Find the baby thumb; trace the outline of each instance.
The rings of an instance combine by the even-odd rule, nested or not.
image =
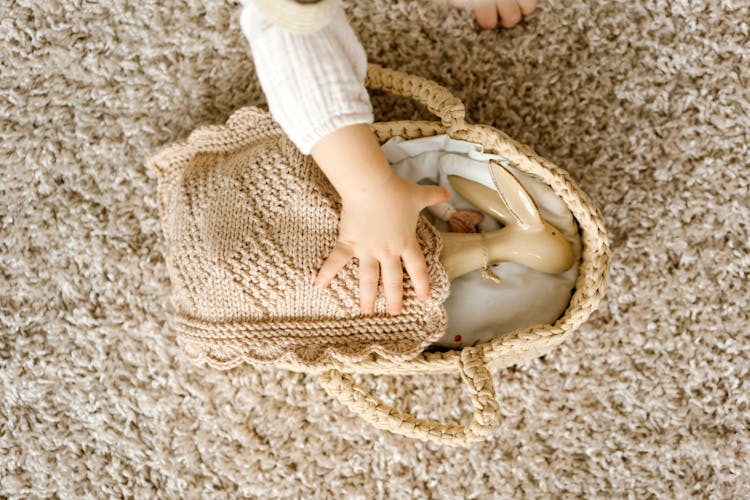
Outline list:
[[[449,199],[450,195],[449,191],[446,188],[438,186],[423,186],[422,189],[422,198],[424,206],[430,206],[437,205],[441,203],[445,202]]]

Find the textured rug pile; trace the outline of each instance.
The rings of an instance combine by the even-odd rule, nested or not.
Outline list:
[[[745,1],[652,0],[640,2],[542,0],[540,8],[516,29],[482,32],[469,15],[429,1],[348,0],[345,9],[371,61],[436,80],[463,98],[472,121],[496,126],[566,170],[603,210],[614,255],[607,296],[591,320],[548,356],[495,374],[501,421],[487,441],[468,450],[421,443],[373,429],[330,399],[309,375],[253,367],[220,373],[188,364],[165,323],[169,285],[155,197],[155,180],[143,163],[157,149],[201,125],[221,123],[239,106],[265,104],[240,27],[238,2],[106,2],[12,1],[0,26],[0,497],[224,497],[459,498],[595,496],[747,498],[750,494],[750,290],[750,167],[750,10]],[[387,402],[422,417],[454,422],[468,418],[472,406],[457,375],[357,378]],[[373,100],[378,119],[427,119],[427,111],[404,99],[377,95]]]

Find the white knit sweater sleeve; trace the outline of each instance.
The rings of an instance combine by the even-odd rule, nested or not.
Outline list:
[[[309,33],[292,33],[268,22],[251,2],[245,2],[240,20],[242,29],[249,42],[259,81],[267,99],[270,113],[303,154],[309,154],[318,140],[340,128],[348,125],[373,122],[372,106],[364,84],[368,61],[365,52],[348,22],[342,7],[337,7],[334,16],[322,29]]]

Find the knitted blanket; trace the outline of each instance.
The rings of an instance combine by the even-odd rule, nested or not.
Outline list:
[[[156,155],[149,164],[159,177],[158,197],[172,287],[170,323],[187,355],[196,362],[204,361],[217,368],[230,368],[244,362],[268,363],[283,360],[306,366],[316,366],[331,360],[352,362],[374,354],[393,360],[409,360],[442,335],[448,322],[443,303],[448,293],[448,278],[438,259],[442,243],[438,231],[421,217],[416,234],[425,254],[432,287],[430,300],[419,301],[407,275],[404,279],[403,313],[389,317],[381,292],[373,316],[360,316],[358,267],[353,259],[323,291],[313,285],[315,275],[336,242],[341,204],[338,194],[311,157],[301,155],[266,112],[251,107],[238,110],[224,126],[206,127],[195,131],[186,141],[170,146]]]

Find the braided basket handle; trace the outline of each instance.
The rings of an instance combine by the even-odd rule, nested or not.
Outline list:
[[[446,88],[434,82],[421,77],[385,68],[376,64],[369,63],[365,83],[366,87],[376,90],[382,90],[395,95],[409,97],[426,106],[429,111],[441,118],[442,125],[450,131],[463,129],[465,122],[465,108],[463,103]]]
[[[471,420],[464,425],[446,424],[420,419],[404,413],[384,404],[364,388],[356,384],[352,377],[336,369],[331,369],[320,374],[318,381],[328,394],[335,397],[353,412],[377,428],[386,430],[412,438],[455,446],[466,446],[483,440],[495,425],[499,408],[496,399],[491,375],[479,352],[473,348],[464,348],[459,359],[459,368],[462,378],[468,386],[475,411]]]

